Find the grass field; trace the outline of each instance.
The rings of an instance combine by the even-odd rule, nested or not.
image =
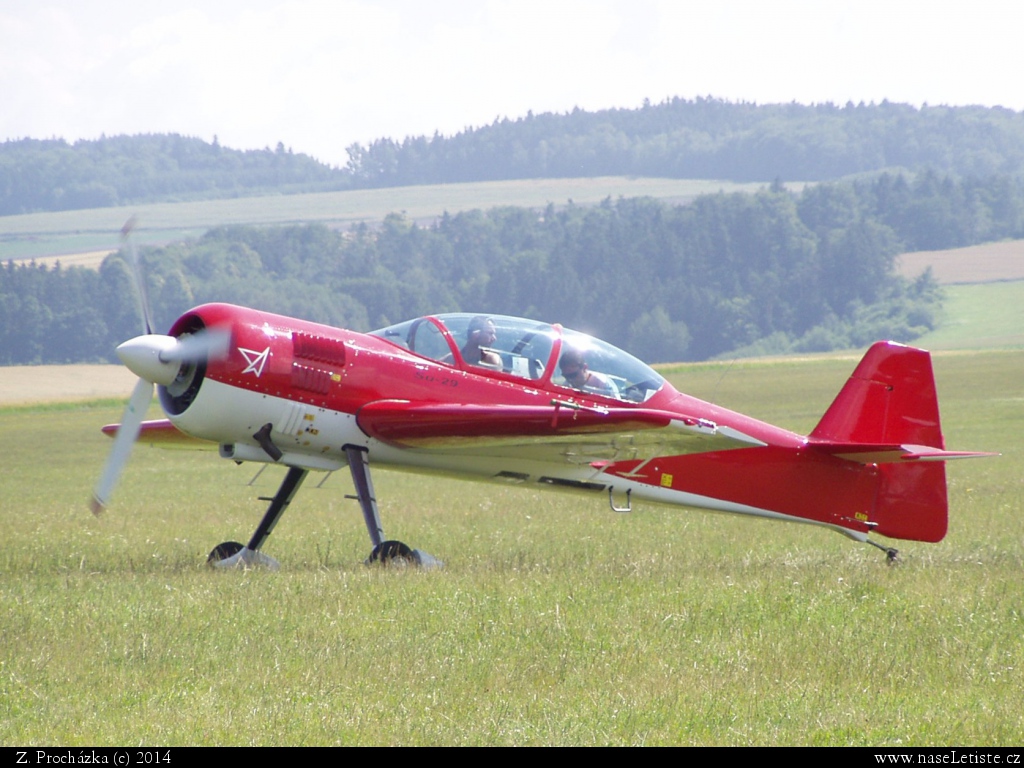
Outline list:
[[[901,543],[903,564],[889,569],[880,552],[820,529],[639,504],[631,516],[611,513],[605,500],[378,472],[374,475],[388,532],[447,561],[442,572],[366,569],[368,539],[345,472],[332,476],[321,490],[308,483],[266,546],[284,565],[279,572],[213,573],[204,564],[206,553],[222,539],[248,539],[280,477],[269,470],[250,488],[253,471],[202,453],[137,449],[110,512],[96,520],[85,506],[110,444],[97,428],[119,418],[132,378],[114,367],[58,368],[0,369],[0,436],[8,447],[0,500],[6,542],[0,552],[0,744],[708,744],[1019,745],[1024,739],[1024,450],[1020,438],[1024,425],[1024,281],[948,286],[945,324],[917,343],[930,348],[975,350],[938,354],[935,361],[947,443],[953,449],[1001,451],[1002,458],[949,464],[950,533],[940,545]],[[705,190],[674,182],[617,179],[445,187],[226,201],[0,218],[0,259],[107,248],[130,212],[137,212],[150,243],[196,233],[216,223],[321,220],[334,224],[404,210],[412,217],[500,204],[588,203],[619,194],[684,199]],[[679,389],[801,432],[811,429],[857,361],[849,355],[675,366],[666,372]]]
[[[898,272],[912,279],[929,267],[944,290],[945,302],[939,326],[933,331],[915,340],[914,344],[931,350],[1024,348],[1024,240],[983,244],[967,248],[902,254],[897,261]]]
[[[110,512],[95,520],[84,505],[109,444],[97,427],[120,416],[118,404],[0,408],[0,435],[8,447],[0,506],[6,541],[0,553],[0,742],[7,744],[720,744],[1019,745],[1024,738],[1024,584],[1023,351],[940,354],[935,361],[947,441],[951,448],[1002,451],[1002,458],[952,463],[948,469],[952,511],[949,535],[940,545],[903,543],[903,564],[888,568],[881,553],[821,529],[642,505],[630,516],[610,513],[604,500],[379,472],[375,477],[387,531],[446,560],[441,572],[366,569],[367,537],[347,479],[339,473],[318,490],[308,483],[266,546],[283,564],[281,572],[210,572],[204,554],[221,539],[246,539],[263,511],[255,497],[274,491],[270,470],[250,489],[252,471],[204,454],[138,448]],[[810,361],[739,362],[676,367],[669,375],[680,389],[803,432],[813,425],[855,364],[851,359],[823,358]]]
[[[913,344],[932,350],[1014,348],[1024,347],[1024,279],[1019,281],[948,285],[944,287],[946,295],[942,319],[937,329],[915,340]]]

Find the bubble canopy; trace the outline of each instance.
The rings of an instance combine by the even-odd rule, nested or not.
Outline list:
[[[662,387],[664,379],[645,363],[612,345],[586,334],[559,326],[516,317],[462,313],[450,313],[422,317],[373,331],[375,335],[415,354],[452,367],[485,375],[517,378],[541,386],[549,385],[628,402],[644,402]]]

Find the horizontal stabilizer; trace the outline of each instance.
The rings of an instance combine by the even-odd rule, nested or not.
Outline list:
[[[944,461],[967,458],[989,457],[999,454],[980,452],[951,451],[919,445],[870,444],[860,443],[844,443],[810,440],[807,445],[818,451],[863,464],[874,464],[916,461]]]

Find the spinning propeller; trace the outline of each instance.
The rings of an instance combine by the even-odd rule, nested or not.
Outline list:
[[[231,332],[225,329],[202,330],[194,334],[177,337],[152,333],[153,325],[137,251],[131,235],[135,222],[132,216],[122,230],[122,239],[130,245],[133,273],[139,298],[144,334],[122,343],[117,349],[117,354],[127,368],[139,377],[123,415],[104,469],[94,489],[90,507],[94,514],[100,514],[108,503],[140,432],[143,419],[152,399],[154,385],[170,386],[193,365],[209,359],[220,359],[228,354]]]

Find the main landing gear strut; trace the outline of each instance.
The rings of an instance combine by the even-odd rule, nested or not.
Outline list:
[[[411,548],[399,541],[385,539],[370,474],[366,448],[346,444],[344,447],[356,492],[356,496],[348,496],[359,501],[373,548],[365,564],[400,562],[431,568],[441,567],[443,563],[427,553]],[[303,468],[290,467],[276,494],[272,498],[260,497],[270,503],[262,520],[247,545],[236,542],[224,542],[213,549],[208,556],[208,564],[219,568],[264,566],[274,570],[279,569],[279,562],[259,551],[310,472]],[[269,429],[264,428],[262,437],[269,443]]]
[[[355,498],[360,505],[373,548],[364,564],[370,565],[376,562],[384,563],[402,561],[426,568],[435,568],[443,566],[442,562],[427,553],[417,549],[411,549],[401,541],[385,540],[369,468],[368,449],[347,444],[344,447],[356,492]]]
[[[291,467],[274,497],[260,499],[270,501],[267,511],[247,545],[236,542],[224,542],[213,549],[208,556],[208,564],[217,567],[230,567],[241,566],[245,567],[264,566],[276,571],[280,564],[274,559],[259,551],[260,546],[266,541],[282,514],[292,500],[308,474],[308,470]]]

